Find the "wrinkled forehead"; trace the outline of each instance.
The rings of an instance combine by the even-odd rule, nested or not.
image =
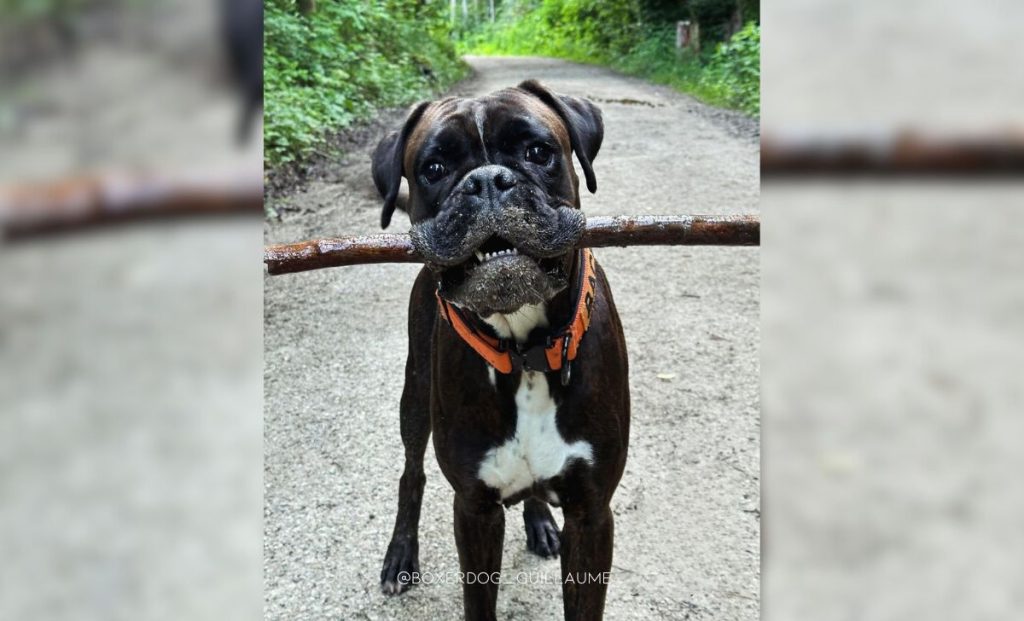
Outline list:
[[[569,137],[564,124],[556,112],[535,97],[515,89],[509,89],[478,98],[448,98],[432,103],[425,111],[408,139],[404,156],[405,170],[412,170],[418,155],[424,150],[448,144],[462,142],[493,144],[500,140],[545,134],[555,140],[564,152],[570,149]]]

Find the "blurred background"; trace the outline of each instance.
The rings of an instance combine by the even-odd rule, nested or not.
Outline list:
[[[262,20],[260,0],[5,0],[0,3],[0,303],[0,550],[0,619],[204,619],[253,618],[260,612],[261,306],[261,158],[260,123]],[[92,226],[134,211],[161,213],[159,221]],[[176,208],[204,200],[217,215],[175,218]],[[34,223],[68,231],[26,236],[24,223]]]
[[[1024,514],[1024,492],[1017,480],[1024,453],[1020,450],[1024,320],[1024,210],[1024,183],[1019,158],[1015,168],[994,176],[941,170],[915,175],[863,174],[854,170],[778,175],[762,168],[763,243],[762,256],[763,550],[762,613],[764,620],[1016,619],[1024,608]],[[895,152],[897,134],[980,138],[995,148],[1018,140],[1024,121],[1024,43],[1015,30],[1024,20],[1024,3],[1000,0],[963,3],[914,0],[899,2],[779,0],[764,6],[762,137],[819,142],[867,141],[871,158]]]

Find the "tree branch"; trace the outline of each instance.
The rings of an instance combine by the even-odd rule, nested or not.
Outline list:
[[[1009,131],[1002,133],[951,135],[941,135],[909,130],[881,135],[860,134],[851,136],[819,134],[808,135],[786,132],[766,132],[761,138],[761,171],[764,176],[800,175],[838,175],[861,174],[891,175],[1018,175],[1024,171],[1024,133]]]
[[[230,213],[260,214],[263,201],[262,181],[253,175],[228,174],[168,175],[108,175],[86,176],[47,183],[0,186],[0,235],[10,240],[63,231],[142,220],[186,217]]]
[[[759,246],[759,217],[751,215],[729,216],[697,216],[629,216],[589,218],[580,247],[593,247],[659,245],[702,245]],[[290,273],[341,266],[377,263],[420,263],[424,261],[415,251],[408,235],[398,234],[318,239],[288,244],[278,244],[265,247],[264,262],[271,275]]]

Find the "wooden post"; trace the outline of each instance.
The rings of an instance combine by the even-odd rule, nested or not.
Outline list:
[[[676,22],[676,47],[678,52],[687,49],[692,50],[695,54],[699,54],[700,50],[699,33],[699,25],[696,21],[685,20]]]

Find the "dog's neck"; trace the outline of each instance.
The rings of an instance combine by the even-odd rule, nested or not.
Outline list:
[[[578,279],[578,271],[581,267],[577,256],[573,257],[568,286],[547,302],[535,305],[527,304],[508,314],[495,313],[480,319],[494,330],[498,337],[504,339],[514,339],[520,343],[525,342],[533,330],[540,328],[546,328],[552,325],[559,326],[565,325],[569,321],[574,310],[575,290]]]
[[[511,313],[505,314],[495,313],[481,319],[495,331],[499,338],[506,339],[512,338],[521,343],[527,340],[530,333],[536,328],[549,326],[546,302],[535,305],[529,304],[523,306]]]

